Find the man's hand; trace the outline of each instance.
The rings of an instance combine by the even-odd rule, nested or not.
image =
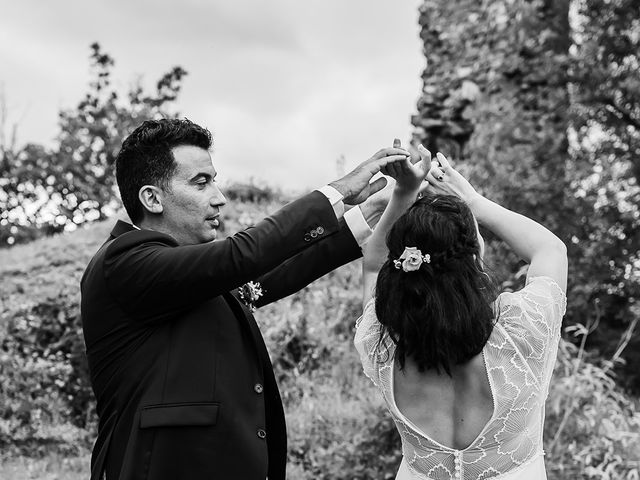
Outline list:
[[[345,204],[352,205],[357,205],[363,202],[373,194],[383,189],[386,184],[386,180],[382,177],[371,183],[371,179],[386,166],[395,162],[405,161],[410,157],[410,153],[406,150],[399,148],[386,148],[379,151],[352,171],[340,179],[329,184],[343,195],[343,200]]]

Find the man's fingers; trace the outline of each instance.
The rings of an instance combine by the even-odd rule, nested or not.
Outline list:
[[[407,159],[407,155],[403,154],[393,154],[395,155],[391,155],[380,158],[377,162],[378,163],[380,168],[382,168],[382,166],[389,165],[397,162],[406,160]]]
[[[383,189],[384,189],[387,184],[387,179],[383,177],[381,177],[376,180],[372,182],[369,184],[370,190],[370,195],[372,195],[378,192]]]
[[[384,148],[375,153],[371,158],[378,160],[391,156],[396,155],[410,156],[410,152],[404,149],[400,148]]]

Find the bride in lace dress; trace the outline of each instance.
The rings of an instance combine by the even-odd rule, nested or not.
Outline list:
[[[403,459],[395,480],[424,479],[546,480],[542,439],[545,401],[556,357],[562,317],[566,307],[567,258],[565,245],[549,230],[530,219],[506,209],[480,195],[439,153],[437,162],[432,162],[429,152],[421,146],[422,163],[413,165],[408,161],[391,164],[384,173],[397,179],[392,198],[364,252],[364,310],[356,325],[355,341],[365,372],[381,392],[402,438]],[[504,292],[498,295],[488,275],[483,270],[484,243],[477,223],[492,231],[529,264],[526,286],[518,292]],[[424,179],[430,183],[425,196],[416,200],[416,196]]]

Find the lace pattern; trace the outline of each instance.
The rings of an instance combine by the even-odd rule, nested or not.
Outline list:
[[[374,299],[367,304],[361,317],[357,320],[354,343],[360,355],[364,372],[380,390],[401,436],[403,454],[408,467],[417,478],[458,479],[482,480],[512,472],[542,454],[542,435],[544,415],[544,405],[556,357],[560,334],[561,321],[566,309],[566,298],[559,286],[550,277],[532,277],[523,289],[517,292],[501,294],[495,302],[500,318],[483,350],[488,376],[494,398],[494,411],[492,417],[478,436],[466,449],[458,450],[441,445],[421,432],[398,410],[393,395],[393,370],[395,345],[387,335],[379,345],[380,334],[382,327],[376,318]]]

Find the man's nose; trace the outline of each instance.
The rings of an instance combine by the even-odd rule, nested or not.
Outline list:
[[[227,202],[226,198],[220,189],[216,186],[214,186],[215,189],[212,196],[210,200],[211,205],[217,206],[221,206],[226,204]]]

